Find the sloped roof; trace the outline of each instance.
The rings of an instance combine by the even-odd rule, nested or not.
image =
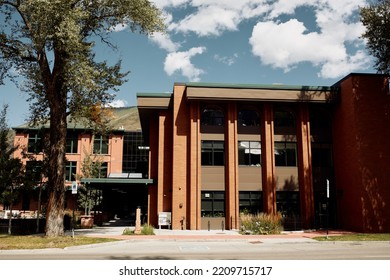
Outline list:
[[[134,106],[134,107],[111,108],[112,113],[112,117],[109,123],[109,127],[110,127],[115,131],[121,130],[126,131],[140,131],[141,129],[140,120],[138,112],[138,108]],[[75,119],[68,117],[68,129],[78,129],[83,130],[88,129],[83,121]],[[13,128],[15,130],[32,129],[36,129],[44,127],[45,128],[49,128],[49,123],[42,125],[34,127],[27,123],[21,125]]]

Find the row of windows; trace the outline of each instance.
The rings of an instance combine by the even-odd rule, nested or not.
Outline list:
[[[225,191],[201,191],[201,217],[225,217]],[[247,213],[256,214],[263,211],[263,195],[261,191],[239,191],[239,213]],[[289,191],[276,191],[277,210],[285,216],[299,215],[299,192]]]
[[[204,166],[225,166],[225,149],[223,141],[202,141],[201,148],[201,164]],[[238,141],[238,157],[239,165],[248,166],[261,166],[261,141]],[[297,152],[296,143],[275,142],[275,166],[297,166]]]
[[[223,126],[225,121],[224,114],[222,109],[218,107],[207,107],[202,110],[201,117],[201,125],[208,126]],[[260,126],[260,118],[259,114],[256,110],[252,109],[240,109],[237,116],[238,124],[241,126]],[[296,127],[296,122],[294,113],[290,111],[286,111],[275,111],[274,116],[274,123],[275,127]]]
[[[39,133],[30,133],[28,139],[28,152],[33,153],[38,153],[42,152],[44,148],[43,146],[45,142],[42,135]],[[109,140],[108,136],[98,135],[100,136],[94,136],[93,149],[93,154],[108,154]],[[71,154],[78,153],[78,134],[69,132],[67,135],[66,144],[66,153]]]
[[[40,179],[42,168],[42,162],[40,161],[28,161],[26,164],[26,173],[31,175],[28,177],[35,181],[39,181],[41,178]],[[75,161],[68,161],[66,162],[65,171],[65,180],[68,181],[74,181],[76,180],[77,166],[77,162]],[[103,162],[97,166],[97,168],[95,171],[94,177],[99,178],[106,178],[108,174],[108,164],[107,162]]]
[[[225,146],[223,141],[202,141],[201,146],[201,164],[204,166],[225,166]],[[238,164],[242,166],[261,166],[261,141],[238,141]],[[275,142],[274,146],[275,166],[297,166],[297,143],[293,142]],[[312,163],[314,167],[330,167],[332,164],[331,144],[325,144],[313,143],[312,148]]]

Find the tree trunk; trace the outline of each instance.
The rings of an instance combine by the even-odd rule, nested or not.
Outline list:
[[[54,88],[53,92],[49,92],[48,95],[50,95],[49,101],[50,111],[50,141],[49,156],[48,179],[48,202],[46,218],[46,236],[52,236],[52,237],[64,235],[64,214],[65,192],[65,172],[66,160],[65,155],[66,133],[67,128],[66,117],[66,92],[60,89],[56,91]],[[58,89],[62,87],[54,87]]]

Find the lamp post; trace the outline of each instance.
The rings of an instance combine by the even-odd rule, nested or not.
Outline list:
[[[326,212],[327,210],[326,217],[326,237],[328,240],[329,228],[329,205],[330,189],[330,184],[329,179],[327,179],[326,194],[327,198],[326,199]]]

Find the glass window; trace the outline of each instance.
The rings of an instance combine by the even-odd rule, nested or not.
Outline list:
[[[203,109],[201,116],[201,125],[210,126],[224,126],[224,115],[223,110],[217,107],[207,107]]]
[[[260,191],[240,191],[239,194],[239,209],[240,213],[251,214],[256,214],[262,212],[262,207],[263,203],[262,198],[262,192]]]
[[[322,143],[312,143],[312,163],[313,167],[331,167],[332,165],[332,151],[331,146],[330,144]]]
[[[261,164],[261,142],[259,141],[239,141],[238,144],[238,149],[239,165],[250,166],[260,166]]]
[[[225,192],[223,191],[202,191],[201,194],[202,199],[201,200],[201,213],[202,217],[224,217],[225,215]]]
[[[93,153],[96,154],[108,154],[108,145],[109,141],[108,136],[97,135],[96,134],[94,138]]]
[[[104,162],[100,164],[98,172],[98,178],[107,178],[108,172],[108,163],[106,162]]]
[[[284,142],[275,142],[275,152],[274,150],[275,158],[275,165],[278,166],[297,166],[297,145],[296,143]]]
[[[241,109],[238,113],[238,124],[241,126],[259,126],[260,124],[260,119],[259,115],[257,111],[252,109]]]
[[[224,142],[222,141],[202,141],[201,158],[201,164],[204,166],[223,166],[225,161],[225,157]]]
[[[38,133],[29,133],[28,138],[28,152],[33,153],[38,153],[43,151],[43,145],[41,135]]]
[[[78,152],[78,134],[75,132],[69,132],[67,133],[66,144],[66,153],[75,154]]]
[[[77,162],[75,161],[69,161],[66,163],[65,172],[65,180],[68,181],[75,181],[75,177],[77,170]]]
[[[294,113],[289,111],[275,111],[274,116],[274,122],[275,128],[282,127],[295,127],[296,125]]]

